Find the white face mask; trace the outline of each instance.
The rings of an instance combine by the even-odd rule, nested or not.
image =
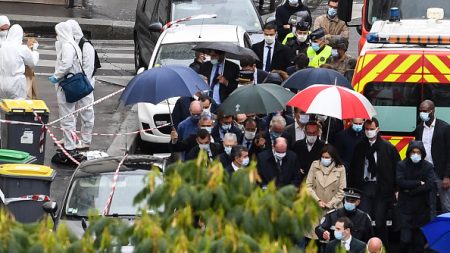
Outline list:
[[[286,152],[282,153],[274,152],[275,157],[279,159],[283,159],[286,155]]]
[[[199,144],[199,148],[203,150],[209,150],[209,144]]]
[[[306,139],[307,143],[312,144],[316,142],[317,138],[317,136],[306,136]]]
[[[210,60],[211,64],[216,65],[218,64],[218,59],[212,59]]]
[[[289,0],[289,4],[292,6],[297,6],[299,4],[299,0]]]
[[[311,115],[303,114],[301,116],[300,114],[299,120],[301,124],[305,124],[309,122],[310,116]]]
[[[275,41],[275,36],[265,36],[267,35],[264,36],[265,42],[266,43],[270,45],[274,43]]]
[[[254,139],[256,135],[256,131],[250,132],[252,131],[245,131],[244,135],[245,137],[245,139],[250,140]]]
[[[297,40],[300,42],[305,42],[307,40],[308,36],[309,35],[297,35]]]
[[[366,136],[368,139],[372,139],[376,137],[377,135],[377,130],[366,130],[365,132]]]
[[[338,50],[336,49],[332,49],[332,54],[331,52],[332,57],[338,57],[339,55]]]

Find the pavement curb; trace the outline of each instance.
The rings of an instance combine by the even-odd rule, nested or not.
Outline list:
[[[127,151],[131,154],[135,153],[136,147],[136,141],[137,133],[130,135],[120,135],[115,137],[107,151],[108,156],[120,156],[124,155]],[[138,129],[138,121],[137,106],[133,106],[133,108],[129,110],[126,117],[120,126],[119,132],[127,132],[134,131]]]
[[[113,40],[117,39],[126,40],[133,40],[134,22],[130,21],[121,21],[102,19],[69,18],[65,17],[54,17],[34,16],[26,15],[6,14],[2,14],[8,16],[11,22],[20,24],[23,28],[25,32],[51,34],[55,34],[54,29],[55,25],[61,22],[63,22],[69,19],[74,19],[78,21],[83,31],[90,35],[90,39],[108,39]]]

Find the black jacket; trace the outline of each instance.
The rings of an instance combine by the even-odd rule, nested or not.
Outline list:
[[[211,131],[211,135],[216,143],[219,143],[221,146],[223,142],[223,140],[220,135],[220,131],[221,131],[219,122],[213,128]],[[242,137],[242,131],[238,128],[232,124],[231,128],[226,133],[233,133],[236,135],[238,142]],[[225,135],[225,133],[223,134]]]
[[[354,253],[364,253],[366,249],[366,244],[363,242],[359,240],[354,237],[352,237],[350,244],[350,250],[345,252]],[[336,249],[341,247],[341,242],[342,241],[334,239],[336,240],[333,240],[327,244],[325,249],[325,253],[329,253],[342,252]]]
[[[291,58],[290,49],[283,45],[279,42],[275,40],[275,43],[273,55],[271,61],[271,65],[270,70],[281,70],[286,71],[287,67],[291,66]],[[260,61],[257,61],[256,65],[258,69],[263,69],[264,50],[265,42],[264,40],[262,41],[252,45],[252,49],[256,54],[259,57]]]
[[[256,82],[257,84],[264,83],[264,81],[267,77],[269,74],[269,73],[263,70],[259,69],[255,70],[257,71],[256,76],[257,74],[257,78]]]
[[[195,134],[191,135],[187,138],[182,140],[178,139],[176,143],[172,143],[172,141],[169,142],[169,150],[172,152],[185,152],[189,151],[193,148],[198,145],[196,140],[197,136],[198,135]]]
[[[336,139],[335,146],[338,152],[340,157],[346,168],[346,170],[349,170],[350,164],[351,163],[355,147],[364,137],[365,135],[363,129],[360,133],[355,132],[351,127],[349,128],[344,130],[340,132],[336,135]]]
[[[231,93],[236,89],[238,84],[237,80],[239,76],[240,68],[237,64],[226,59],[224,64],[225,64],[224,68],[223,75],[228,81],[229,82],[227,86],[220,84],[219,93],[221,101],[223,102],[229,95]],[[208,86],[210,83],[210,78],[212,73],[213,65],[210,61],[207,61],[202,64],[198,73],[206,77],[208,81]]]
[[[377,145],[377,172],[376,174],[378,191],[382,197],[393,198],[395,190],[395,174],[398,161],[400,161],[400,157],[395,147],[389,142],[383,139],[378,135],[377,139],[374,145]],[[363,140],[356,145],[354,152],[347,179],[348,186],[358,189],[363,189],[364,179],[364,166],[366,158],[366,154],[370,148],[370,144],[368,139],[364,136]]]
[[[306,176],[308,173],[310,169],[312,163],[316,160],[320,160],[321,156],[321,152],[325,144],[324,142],[318,139],[317,139],[312,148],[311,151],[308,151],[306,140],[306,138],[303,139],[295,142],[293,147],[293,151],[295,152],[297,156],[299,161],[300,167],[304,172],[306,174],[302,175],[302,178]]]
[[[210,143],[210,147],[211,153],[210,153],[207,155],[211,158],[209,159],[216,159],[223,151],[222,146],[216,143]],[[186,155],[186,161],[196,159],[200,151],[200,149],[198,145],[197,145],[191,149]]]
[[[243,146],[249,149],[248,152],[249,158],[252,159],[253,159],[253,156],[256,155],[265,149],[258,147],[257,146],[255,143],[257,138],[255,136],[255,139],[251,140],[251,143],[249,147],[247,147],[247,139],[246,141],[243,134],[242,137],[242,138],[238,140],[238,143]]]
[[[372,221],[368,214],[361,210],[357,208],[352,212],[346,211],[344,207],[343,207],[328,212],[322,219],[320,224],[315,228],[315,232],[318,237],[324,241],[323,234],[327,230],[330,234],[330,240],[334,240],[334,235],[333,233],[335,224],[338,219],[342,217],[348,217],[353,223],[353,228],[351,232],[353,237],[364,242],[366,242],[373,236]]]
[[[450,126],[444,121],[436,119],[436,121],[432,139],[431,152],[433,162],[435,171],[438,177],[442,179],[444,177],[450,177]],[[422,122],[416,127],[415,132],[415,140],[422,140],[422,138],[424,127]]]
[[[331,145],[335,146],[336,140],[336,136],[340,131],[344,130],[344,125],[342,120],[330,117],[326,117],[328,118],[323,122],[321,122],[322,128],[322,135],[321,139],[324,140],[327,138],[328,126],[330,123],[330,129],[328,139],[328,143],[333,144]],[[330,119],[332,121],[329,123]]]
[[[421,227],[430,221],[430,192],[434,185],[434,178],[433,165],[424,159],[425,157],[425,149],[422,142],[418,141],[412,141],[408,147],[406,154],[406,158],[398,163],[396,179],[399,190],[398,205],[400,224],[400,228],[419,228]],[[422,153],[422,160],[415,165],[410,158],[410,154],[413,148],[419,148]],[[421,181],[425,183],[421,186]]]
[[[289,150],[286,152],[286,156],[282,160],[282,164],[280,169],[278,165],[275,160],[274,155],[272,150],[266,150],[258,154],[257,159],[257,166],[258,172],[262,180],[262,186],[268,185],[271,181],[275,180],[276,186],[281,187],[291,184],[299,187],[300,181],[300,173],[298,161],[296,154]]]
[[[275,15],[275,20],[277,27],[278,37],[278,41],[282,42],[288,33],[292,32],[291,31],[290,29],[285,29],[284,30],[283,25],[289,24],[288,23],[290,16],[299,11],[307,11],[311,16],[311,13],[308,7],[302,4],[302,1],[299,1],[299,5],[296,7],[291,7],[288,2],[287,0],[283,5],[277,7]],[[308,19],[310,20],[304,20],[308,22],[311,26],[312,24],[312,18]]]
[[[230,156],[228,154],[224,153],[223,153],[219,155],[219,159],[223,167],[226,168],[230,166],[231,166],[232,161]]]

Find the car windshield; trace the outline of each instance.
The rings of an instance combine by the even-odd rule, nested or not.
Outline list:
[[[88,216],[90,209],[95,209],[100,213],[102,213],[104,209],[111,191],[114,175],[112,172],[107,174],[98,174],[74,179],[71,189],[68,196],[66,208],[65,209],[66,215],[71,216]],[[124,173],[119,175],[111,205],[109,215],[134,215],[138,214],[139,210],[142,205],[133,205],[134,198],[145,186],[144,179],[146,175],[144,174],[134,174]]]
[[[155,61],[154,66],[176,65],[180,65],[189,66],[193,62],[195,57],[195,53],[192,49],[197,44],[193,43],[176,43],[172,44],[161,44],[158,51]]]
[[[450,0],[385,0],[381,1],[377,0],[369,0],[367,6],[367,15],[368,17],[367,22],[371,25],[378,20],[388,20],[390,17],[390,7],[398,7],[400,10],[400,19],[425,19],[427,15],[427,8],[440,8],[444,9],[444,19],[450,19]]]
[[[198,20],[192,20],[184,23],[188,25],[201,24],[221,24],[238,25],[244,28],[248,32],[258,32],[262,31],[262,27],[256,11],[250,0],[192,0],[182,1],[178,0],[173,2],[172,7],[172,11],[173,15],[172,20],[203,14],[216,14],[217,18]]]

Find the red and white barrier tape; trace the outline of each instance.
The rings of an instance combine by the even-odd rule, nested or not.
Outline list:
[[[4,204],[7,205],[14,202],[27,201],[28,201],[47,202],[51,200],[49,196],[45,195],[24,195],[26,196],[17,197],[5,198],[4,200]]]
[[[115,191],[117,182],[119,175],[120,167],[121,167],[128,156],[128,154],[126,154],[122,159],[119,164],[115,172],[111,189],[106,205],[103,211],[103,216],[109,215],[110,208]]]
[[[174,20],[167,23],[162,27],[161,32],[169,28],[173,25],[181,22],[193,20],[204,19],[216,18],[218,16],[215,14],[199,14],[201,15],[197,15],[184,18]]]

